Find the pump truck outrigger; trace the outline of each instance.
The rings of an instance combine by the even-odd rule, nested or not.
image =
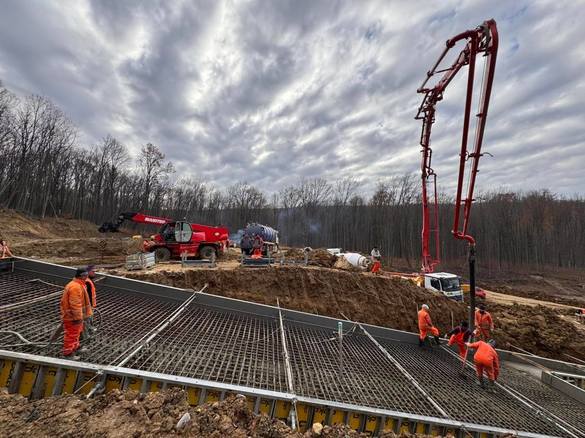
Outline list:
[[[216,227],[180,221],[168,218],[152,216],[141,213],[131,212],[120,213],[116,222],[106,222],[99,227],[98,231],[103,233],[108,232],[118,232],[121,225],[126,221],[156,225],[160,226],[159,232],[143,242],[143,247],[146,252],[154,252],[158,261],[166,261],[172,258],[178,259],[182,256],[207,259],[223,254],[228,246],[228,240],[229,230],[224,227]]]
[[[464,66],[468,66],[467,87],[460,152],[458,181],[452,232],[454,237],[468,242],[469,248],[470,289],[469,324],[473,331],[475,303],[475,240],[468,232],[469,221],[479,160],[483,155],[481,151],[495,70],[498,45],[498,33],[495,21],[491,18],[475,29],[466,31],[448,40],[444,51],[431,69],[423,83],[417,92],[425,95],[415,118],[423,121],[420,143],[422,147],[422,160],[421,164],[423,220],[422,233],[422,269],[426,276],[432,275],[435,265],[440,264],[439,239],[438,202],[436,180],[437,176],[431,166],[432,152],[430,145],[431,128],[435,120],[436,104],[443,99],[443,93],[452,80]],[[476,124],[473,151],[467,149],[475,73],[476,56],[483,53],[485,60],[485,66]],[[450,66],[443,69],[438,68],[449,51],[460,41],[465,41],[465,46]],[[462,198],[463,187],[465,176],[465,166],[469,160],[471,168],[468,178],[468,185],[466,197]],[[433,205],[432,224],[427,189],[427,184],[432,184],[434,189],[432,200]],[[432,87],[426,86],[431,77],[439,73],[444,73],[440,80]],[[431,255],[430,242],[430,234],[434,234],[435,255]],[[464,205],[462,213],[460,207]]]

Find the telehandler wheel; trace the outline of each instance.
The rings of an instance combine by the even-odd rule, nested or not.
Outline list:
[[[155,256],[156,262],[165,262],[170,260],[171,254],[170,250],[167,248],[163,247],[159,247],[153,252],[155,252]]]
[[[213,255],[217,256],[215,249],[211,246],[204,246],[204,247],[200,249],[199,254],[201,259],[210,259],[214,256]]]

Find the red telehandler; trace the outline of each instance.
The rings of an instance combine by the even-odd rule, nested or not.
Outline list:
[[[184,254],[188,257],[208,259],[214,256],[218,256],[224,253],[228,245],[229,230],[224,227],[215,227],[179,221],[173,219],[157,217],[134,212],[120,213],[116,222],[106,222],[99,227],[98,231],[103,233],[108,232],[118,232],[121,225],[126,221],[160,226],[159,232],[144,242],[144,250],[148,252],[155,252],[157,261],[167,261],[171,258],[179,259]]]
[[[468,65],[466,101],[463,117],[463,126],[460,151],[459,170],[452,234],[455,238],[467,241],[469,248],[470,311],[469,324],[473,331],[475,304],[475,239],[469,234],[468,229],[476,177],[478,170],[479,159],[483,155],[481,150],[494,76],[498,46],[498,33],[495,20],[491,19],[476,28],[457,35],[447,41],[444,51],[431,69],[423,83],[417,92],[425,95],[415,118],[423,121],[420,143],[422,147],[422,160],[421,164],[423,221],[422,232],[422,269],[425,274],[432,273],[436,265],[440,263],[439,240],[438,203],[436,180],[437,176],[431,165],[432,153],[430,138],[432,125],[435,121],[436,104],[442,100],[444,91],[462,68]],[[472,151],[468,150],[468,140],[475,73],[476,57],[481,54],[485,58],[485,67],[475,129],[475,138]],[[440,65],[449,51],[458,43],[464,41],[465,45],[452,64],[446,68],[440,69]],[[469,163],[470,167],[467,184],[467,193],[463,199],[463,186],[466,174],[465,166]],[[441,79],[432,87],[426,85],[435,74],[443,73]],[[433,187],[430,207],[427,187],[430,183]],[[435,250],[433,255],[431,251],[431,234],[433,234]]]

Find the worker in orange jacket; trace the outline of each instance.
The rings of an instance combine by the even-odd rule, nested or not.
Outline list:
[[[474,357],[474,361],[479,382],[479,384],[483,389],[485,386],[483,377],[484,373],[488,376],[488,383],[492,391],[494,390],[495,382],[499,375],[500,364],[498,355],[495,349],[495,340],[491,340],[488,342],[480,341],[473,343],[468,343],[466,344],[468,348],[476,349]]]
[[[64,330],[63,355],[76,360],[80,358],[74,354],[79,350],[82,352],[85,350],[80,350],[79,338],[83,329],[83,323],[87,306],[87,295],[85,283],[88,275],[86,269],[76,269],[75,278],[66,285],[64,291],[60,304],[61,316]]]
[[[252,246],[253,249],[251,258],[253,259],[257,259],[262,258],[262,250],[264,243],[264,242],[261,236],[257,234],[255,234]]]
[[[448,346],[457,345],[459,353],[460,358],[465,362],[467,355],[467,348],[466,343],[470,340],[473,333],[469,329],[469,325],[467,321],[461,321],[460,325],[454,328],[445,335],[449,338]]]
[[[95,265],[88,265],[86,269],[88,274],[88,276],[85,281],[86,291],[87,291],[85,307],[86,308],[84,324],[84,328],[83,337],[89,339],[92,333],[98,330],[94,325],[94,310],[96,307],[96,287],[94,281],[96,274],[95,269]]]
[[[475,326],[476,328],[475,333],[479,338],[480,340],[487,341],[491,339],[491,335],[494,329],[493,320],[489,312],[485,311],[485,305],[481,304],[478,309],[475,313]]]
[[[420,311],[418,311],[419,342],[419,346],[422,347],[429,332],[434,338],[438,346],[440,344],[439,335],[439,330],[433,326],[429,311],[429,307],[427,304],[423,304]]]

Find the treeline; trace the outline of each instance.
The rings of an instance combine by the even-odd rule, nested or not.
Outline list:
[[[245,182],[239,182],[221,190],[204,181],[185,178],[173,178],[174,169],[157,146],[149,143],[142,146],[139,155],[133,159],[124,145],[108,134],[99,144],[84,148],[78,144],[77,129],[61,110],[44,97],[32,96],[20,100],[0,85],[0,205],[39,217],[56,216],[84,219],[98,223],[115,218],[120,211],[140,211],[209,224],[223,224],[235,231],[253,220],[278,228],[283,243],[295,246],[340,247],[351,250],[366,251],[378,244],[385,256],[408,263],[413,269],[419,268],[421,217],[419,180],[414,175],[396,176],[379,182],[373,196],[365,196],[357,179],[347,178],[331,182],[320,178],[301,180],[270,195]],[[585,267],[585,201],[581,199],[564,199],[545,191],[526,193],[484,193],[473,207],[471,232],[476,236],[478,257],[498,268],[518,265],[574,267]],[[441,250],[443,259],[452,263],[463,260],[466,252],[465,244],[452,238],[449,233],[452,226],[452,200],[442,196],[440,208]]]

